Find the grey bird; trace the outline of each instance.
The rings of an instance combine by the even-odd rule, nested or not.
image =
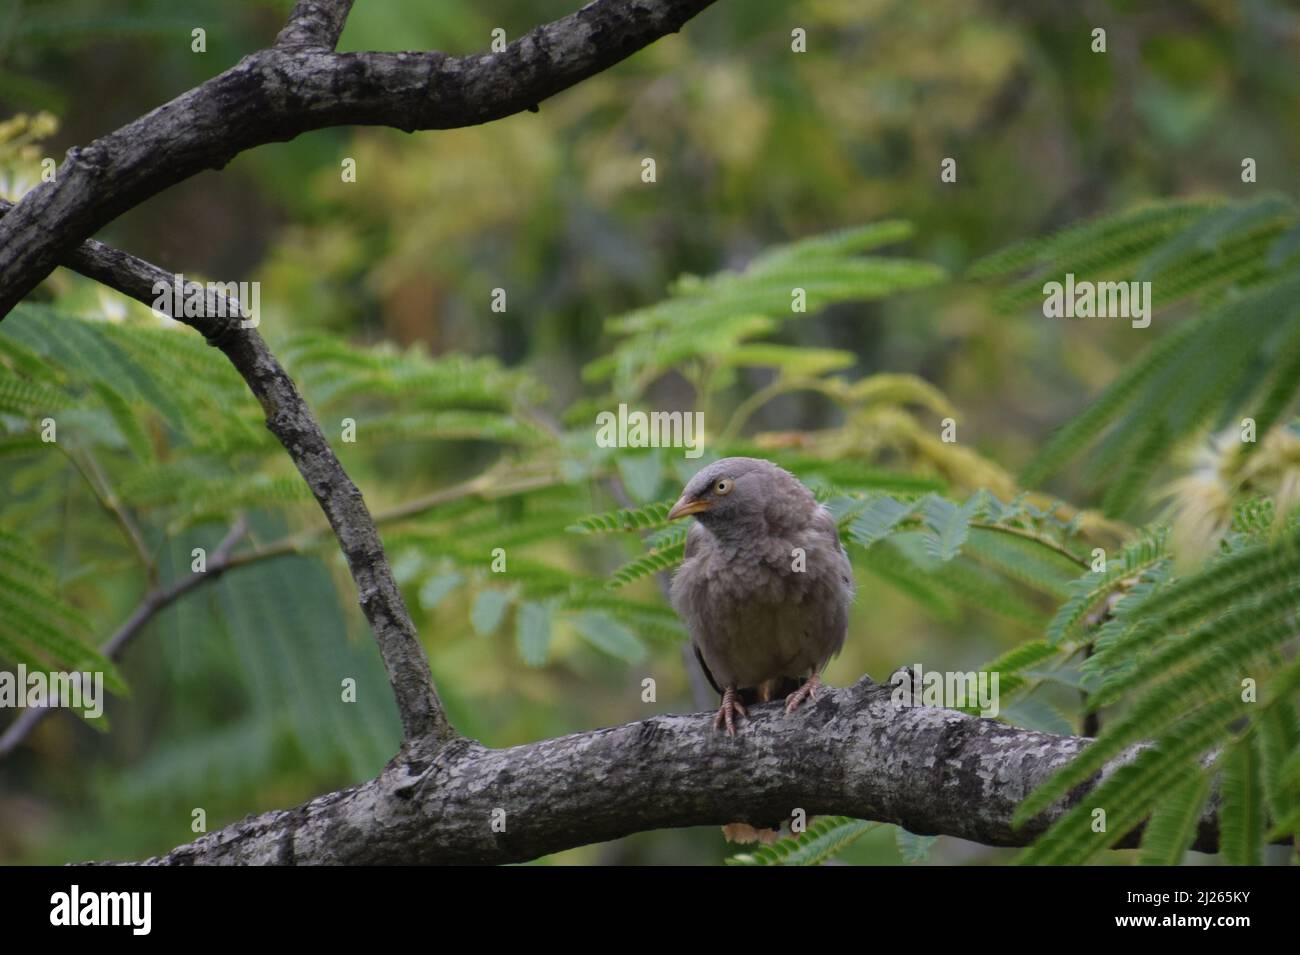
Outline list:
[[[669,513],[669,521],[690,515],[696,518],[686,537],[685,558],[672,581],[671,602],[688,627],[698,660],[722,702],[713,725],[734,736],[737,718],[748,716],[744,705],[785,696],[787,714],[817,692],[824,667],[843,646],[854,588],[851,567],[832,516],[794,475],[770,462],[757,458],[729,457],[709,464],[692,478]]]

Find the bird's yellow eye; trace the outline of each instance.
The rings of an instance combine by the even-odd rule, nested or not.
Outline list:
[[[724,478],[717,481],[714,486],[715,493],[719,495],[727,495],[732,489],[732,482],[728,479]]]

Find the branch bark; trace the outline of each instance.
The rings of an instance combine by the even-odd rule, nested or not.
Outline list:
[[[596,0],[570,15],[536,28],[497,54],[450,57],[440,53],[338,53],[333,50],[350,5],[346,0],[300,0],[274,47],[250,55],[230,69],[88,146],[71,148],[54,181],[36,186],[0,223],[0,319],[79,245],[110,221],[160,191],[203,170],[221,168],[241,152],[266,143],[290,140],[310,130],[342,125],[385,125],[411,132],[479,124],[537,107],[541,101],[619,62],[667,33],[674,32],[714,0]]]
[[[825,689],[807,709],[787,717],[780,703],[751,707],[751,717],[734,739],[712,730],[712,713],[664,716],[495,751],[465,738],[450,742],[429,760],[397,758],[374,781],[319,797],[297,808],[252,816],[143,864],[493,864],[521,862],[561,850],[653,829],[746,821],[760,826],[790,816],[797,807],[811,814],[837,814],[897,824],[919,834],[945,834],[996,846],[1025,846],[1069,807],[1064,801],[1021,830],[1012,829],[1010,818],[1024,796],[1077,754],[1090,740],[1038,733],[939,708],[894,708],[891,687],[864,679],[850,689]],[[1213,852],[1218,841],[1214,816],[1204,816],[1194,848]],[[504,811],[504,831],[493,830],[500,809]]]

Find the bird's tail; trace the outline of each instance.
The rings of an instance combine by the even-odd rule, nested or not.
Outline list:
[[[771,679],[757,686],[740,688],[737,692],[742,703],[747,706],[779,699],[783,699],[796,690],[801,686],[802,681],[796,678],[783,676]]]

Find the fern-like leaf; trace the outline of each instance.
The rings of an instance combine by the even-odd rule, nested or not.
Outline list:
[[[725,860],[728,865],[759,865],[808,866],[819,865],[841,852],[867,832],[881,824],[839,816],[815,819],[803,833],[783,839],[770,846],[761,846],[750,852],[736,855]]]

